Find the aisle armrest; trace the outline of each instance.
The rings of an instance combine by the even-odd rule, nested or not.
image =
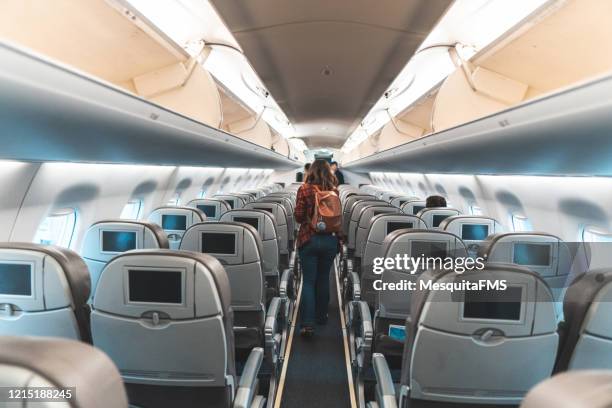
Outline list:
[[[279,285],[279,296],[284,299],[287,299],[289,296],[289,289],[290,281],[294,276],[292,272],[291,268],[288,268],[283,271]]]
[[[367,367],[370,362],[372,351],[373,327],[373,323],[368,304],[363,301],[358,302],[353,302],[354,306],[355,312],[359,314],[360,325],[359,330],[355,335],[356,341],[356,352],[358,357],[357,361],[359,366],[363,368]]]
[[[352,300],[355,301],[360,301],[361,299],[361,291],[360,276],[355,272],[350,272],[349,276],[349,280],[351,285],[352,291]]]
[[[238,389],[235,396],[233,406],[235,408],[250,408],[256,396],[258,385],[257,377],[263,361],[264,353],[263,349],[258,347],[253,349],[250,353],[243,370]]]
[[[397,408],[397,402],[395,394],[395,389],[391,373],[385,358],[381,353],[374,353],[372,357],[372,362],[376,379],[376,397],[379,408]]]
[[[264,331],[265,339],[265,354],[267,358],[269,358],[271,363],[276,363],[280,340],[277,335],[281,311],[283,302],[280,297],[274,297],[270,302],[266,315]]]

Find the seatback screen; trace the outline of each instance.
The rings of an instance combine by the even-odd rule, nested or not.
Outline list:
[[[259,219],[255,217],[234,217],[233,221],[238,222],[240,222],[248,224],[252,226],[256,229],[258,229],[259,225]]]
[[[411,241],[411,257],[420,257],[422,254],[424,257],[439,258],[445,258],[447,255],[447,242],[423,241]]]
[[[433,215],[432,222],[432,226],[435,227],[439,227],[439,226],[443,220],[449,217],[451,215],[447,215],[435,214],[437,215]]]
[[[214,205],[208,205],[204,204],[202,205],[197,205],[196,207],[202,211],[207,217],[211,217],[212,218],[216,217],[216,206]]]
[[[465,295],[463,317],[467,319],[480,319],[503,320],[516,321],[520,320],[521,314],[521,306],[522,288],[509,286],[506,290],[493,291],[480,291],[476,290],[470,291],[465,291]]]
[[[413,206],[413,215],[417,215],[418,213],[424,209],[425,209],[425,206],[420,206],[416,205],[418,206]]]
[[[273,213],[273,209],[271,208],[256,208],[254,209],[266,211],[270,213]]]
[[[165,230],[186,230],[187,220],[187,215],[162,215],[162,228]]]
[[[182,273],[179,271],[138,270],[129,270],[128,273],[129,302],[136,302],[178,304],[182,304]]]
[[[388,222],[386,226],[386,233],[387,235],[396,230],[403,229],[410,229],[414,228],[414,224],[411,222]]]
[[[201,252],[205,253],[216,254],[236,254],[236,234],[230,233],[202,233]]]
[[[463,224],[462,227],[462,240],[471,240],[480,241],[485,240],[489,233],[489,225],[467,224]]]
[[[102,231],[102,252],[123,252],[135,249],[136,247],[136,232],[122,231]]]
[[[552,248],[551,244],[523,243],[515,243],[513,247],[513,262],[520,265],[541,266],[549,266],[551,259],[551,252]]]
[[[382,214],[386,214],[390,212],[386,211],[374,211],[372,216],[374,216],[372,217]]]
[[[0,263],[0,294],[4,295],[21,296],[32,296],[32,265],[26,264]]]

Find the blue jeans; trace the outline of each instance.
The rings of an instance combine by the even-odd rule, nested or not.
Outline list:
[[[330,297],[330,282],[329,284],[330,271],[335,257],[337,253],[338,237],[331,235],[313,235],[310,240],[299,249],[299,255],[302,268],[303,282],[301,308],[301,326],[314,326],[315,320],[322,320],[326,318]]]

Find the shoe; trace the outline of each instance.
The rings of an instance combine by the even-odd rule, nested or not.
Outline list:
[[[320,325],[326,325],[328,323],[329,317],[327,313],[324,317],[320,318],[317,319],[317,324]]]
[[[305,338],[309,338],[313,336],[314,334],[314,328],[310,326],[303,326],[300,331],[300,335]]]

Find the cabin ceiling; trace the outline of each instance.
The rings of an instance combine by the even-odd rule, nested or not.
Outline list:
[[[310,148],[325,147],[339,148],[398,74],[453,0],[259,0],[255,1],[233,0],[211,0],[232,32],[260,77],[277,102],[295,126],[297,136],[302,138]]]

